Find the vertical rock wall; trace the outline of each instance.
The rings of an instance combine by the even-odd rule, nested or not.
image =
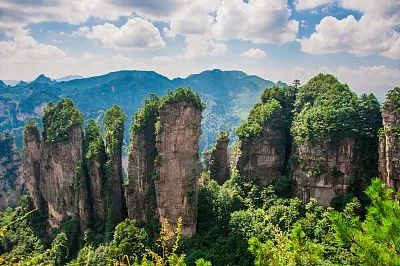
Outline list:
[[[17,204],[20,197],[24,193],[25,189],[24,181],[22,177],[22,166],[20,157],[16,149],[13,137],[7,132],[0,134],[0,211],[8,207],[13,206]]]
[[[330,144],[320,143],[312,145],[305,143],[297,145],[295,155],[297,162],[294,166],[293,175],[296,182],[296,196],[300,198],[303,202],[307,202],[312,198],[316,198],[319,203],[325,206],[329,206],[331,201],[334,197],[345,193],[357,174],[357,166],[359,156],[354,139],[347,138],[338,143]]]
[[[156,147],[158,152],[158,156],[156,160],[156,166],[158,175],[155,180],[158,211],[160,222],[167,218],[170,223],[171,227],[175,228],[178,217],[182,217],[183,225],[183,235],[195,235],[197,218],[198,176],[200,169],[200,165],[198,155],[198,149],[199,139],[201,132],[201,108],[188,103],[184,101],[167,103],[159,109],[159,119],[157,128]]]
[[[132,133],[130,147],[129,146],[128,177],[129,182],[126,188],[126,197],[128,214],[129,218],[133,218],[139,221],[146,222],[150,217],[155,215],[155,191],[153,174],[154,176],[154,161],[156,157],[155,140],[155,119],[151,119],[145,123],[144,127],[139,131]]]
[[[30,194],[35,208],[42,210],[44,206],[43,205],[43,198],[42,193],[40,189],[40,173],[41,155],[40,150],[41,140],[39,131],[36,124],[31,123],[26,125],[24,132],[24,157],[23,164],[25,184],[29,193]]]
[[[228,155],[228,151],[229,139],[227,135],[221,135],[218,138],[216,143],[210,154],[209,166],[211,179],[214,179],[221,186],[225,181],[229,179],[230,173],[229,160]]]
[[[78,126],[73,126],[68,135],[67,140],[51,143],[43,142],[41,154],[42,161],[41,166],[41,178],[40,187],[44,200],[47,204],[48,210],[48,220],[50,227],[55,228],[59,227],[61,222],[65,218],[70,217],[79,218],[79,208],[77,205],[77,198],[79,194],[79,185],[82,184],[81,176],[77,171],[80,167],[83,158],[82,143],[82,139],[83,133],[80,125]]]
[[[382,111],[383,123],[384,127],[380,135],[379,156],[379,171],[381,179],[390,187],[396,191],[400,191],[400,88],[398,86],[389,92]]]

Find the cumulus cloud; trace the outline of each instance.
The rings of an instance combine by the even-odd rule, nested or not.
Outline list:
[[[360,19],[356,20],[354,16],[350,15],[346,18],[340,19],[330,16],[324,17],[316,27],[316,31],[308,38],[304,38],[300,40],[302,51],[315,54],[342,52],[347,52],[359,56],[363,56],[375,53],[381,54],[383,56],[395,59],[400,59],[400,34],[397,29],[400,25],[400,2],[396,0],[385,0],[377,2],[373,0],[359,1],[341,0],[339,3],[343,8],[356,10],[363,13]]]
[[[185,57],[188,58],[193,58],[207,56],[214,56],[219,55],[223,53],[227,50],[227,45],[223,43],[215,42],[216,41],[210,39],[206,39],[202,37],[196,36],[187,36],[186,39],[186,44],[187,44],[186,48]]]
[[[122,49],[154,49],[163,48],[165,44],[157,28],[148,21],[140,18],[135,17],[129,19],[126,23],[119,28],[112,24],[108,23],[101,25],[93,26],[92,28],[84,27],[80,28],[79,32],[88,38],[100,41],[105,48]]]
[[[289,19],[291,14],[286,1],[280,0],[250,0],[247,2],[240,0],[223,0],[221,5],[217,10],[213,32],[214,36],[218,39],[226,40],[231,39],[235,39],[251,41],[255,43],[286,43],[294,40],[298,30],[298,21]]]
[[[240,56],[251,59],[261,59],[265,58],[266,54],[263,50],[256,48],[252,48],[240,54]]]
[[[313,9],[329,4],[336,2],[335,0],[296,0],[295,2],[295,6],[297,10],[306,10]]]

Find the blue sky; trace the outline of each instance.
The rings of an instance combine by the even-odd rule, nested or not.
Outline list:
[[[400,84],[400,2],[396,0],[296,0],[190,0],[53,0],[2,0],[0,6],[0,80],[30,80],[42,73],[54,78],[70,75],[92,76],[122,69],[154,70],[169,77],[183,76],[213,68],[242,70],[249,74],[255,74],[274,81],[281,80],[288,82],[296,78],[304,82],[319,72],[331,72],[358,92],[373,92],[381,97],[392,87]]]

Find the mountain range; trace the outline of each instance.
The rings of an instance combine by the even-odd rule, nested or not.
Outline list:
[[[135,111],[141,107],[144,99],[151,93],[161,95],[178,87],[190,87],[201,95],[202,101],[207,105],[203,113],[201,148],[203,150],[211,146],[219,131],[233,132],[241,120],[245,119],[251,108],[258,100],[263,90],[274,85],[285,86],[282,82],[275,83],[270,80],[266,80],[254,75],[248,75],[241,71],[225,71],[214,69],[191,75],[185,78],[178,78],[170,79],[153,71],[124,70],[93,77],[70,76],[57,80],[41,75],[29,83],[22,81],[12,87],[0,81],[0,131],[11,130],[19,149],[22,145],[22,129],[27,119],[38,119],[46,105],[51,102],[56,102],[63,98],[71,98],[87,119],[92,118],[101,121],[105,110],[115,104],[121,106],[127,115],[125,126],[125,144],[128,144],[128,129]]]

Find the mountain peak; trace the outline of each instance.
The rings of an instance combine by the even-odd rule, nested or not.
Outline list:
[[[51,84],[55,82],[56,81],[54,81],[47,77],[43,74],[40,74],[36,79],[32,81],[32,83],[47,84]]]

